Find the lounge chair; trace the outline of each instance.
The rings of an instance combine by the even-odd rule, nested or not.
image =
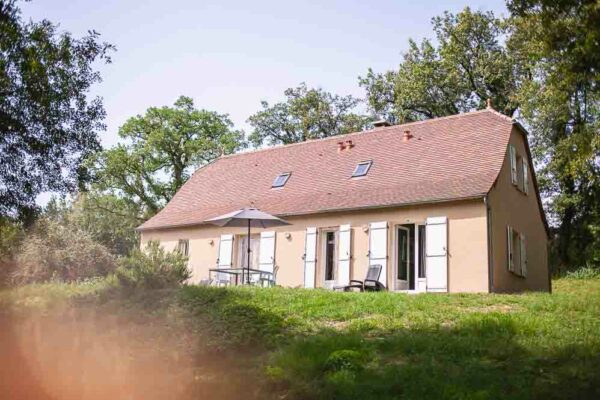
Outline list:
[[[385,290],[385,285],[378,281],[381,274],[382,269],[382,265],[378,264],[374,264],[369,266],[366,277],[364,281],[356,280],[350,280],[349,285],[335,286],[332,288],[335,290],[351,291],[353,289],[359,289],[360,292],[367,291],[380,291]]]

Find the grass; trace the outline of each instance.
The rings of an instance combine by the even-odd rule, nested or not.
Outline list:
[[[97,282],[86,285],[39,285],[0,292],[0,305],[16,307],[47,307],[56,302],[72,302],[91,297],[121,312],[148,312],[197,335],[196,350],[218,354],[239,354],[257,383],[277,398],[349,399],[436,398],[459,399],[600,398],[600,277],[554,280],[554,294],[531,293],[522,295],[440,294],[408,295],[392,293],[335,293],[324,290],[184,287],[178,290],[154,292],[139,292],[127,297],[101,295],[111,284]]]

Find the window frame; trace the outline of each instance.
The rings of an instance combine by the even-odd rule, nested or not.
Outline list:
[[[187,257],[189,257],[189,239],[178,239],[177,250],[179,253]],[[184,250],[186,251],[181,251]]]
[[[285,186],[291,175],[291,172],[287,172],[277,175],[277,176],[273,182],[271,188],[281,188]],[[283,177],[285,177],[281,183],[280,184],[276,184],[279,179]]]
[[[527,274],[528,261],[527,256],[527,243],[526,236],[509,225],[507,228],[507,270],[511,273],[519,277],[526,278]]]
[[[372,160],[365,160],[367,161],[362,161],[357,164],[351,176],[351,178],[358,178],[367,176],[368,172],[369,172],[373,162]],[[359,168],[364,165],[366,165],[366,168],[362,174],[358,174],[359,170]]]

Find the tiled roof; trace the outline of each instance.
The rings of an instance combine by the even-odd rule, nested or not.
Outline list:
[[[200,224],[207,219],[245,207],[252,206],[278,216],[309,214],[321,212],[433,202],[479,197],[488,193],[501,169],[513,123],[511,119],[492,110],[483,110],[458,115],[399,125],[295,144],[274,147],[222,157],[196,171],[162,211],[140,226],[141,230]],[[350,178],[358,162],[372,159],[372,165],[366,177]],[[291,172],[291,176],[283,188],[271,189],[273,181],[280,173]],[[353,148],[339,152],[337,142],[348,140],[353,141]],[[410,130],[412,137],[407,141],[402,140],[404,130]]]

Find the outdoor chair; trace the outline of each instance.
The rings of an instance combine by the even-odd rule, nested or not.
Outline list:
[[[360,292],[367,291],[380,291],[385,290],[385,286],[379,281],[382,269],[382,265],[378,264],[374,264],[369,266],[366,277],[364,281],[356,280],[350,280],[349,285],[336,286],[332,289],[337,290],[350,291],[353,289],[359,289]]]
[[[270,274],[261,274],[259,280],[260,278],[260,286],[266,287],[264,286],[270,287],[275,286],[277,272],[279,268],[279,267],[275,265],[273,271],[272,275]]]

